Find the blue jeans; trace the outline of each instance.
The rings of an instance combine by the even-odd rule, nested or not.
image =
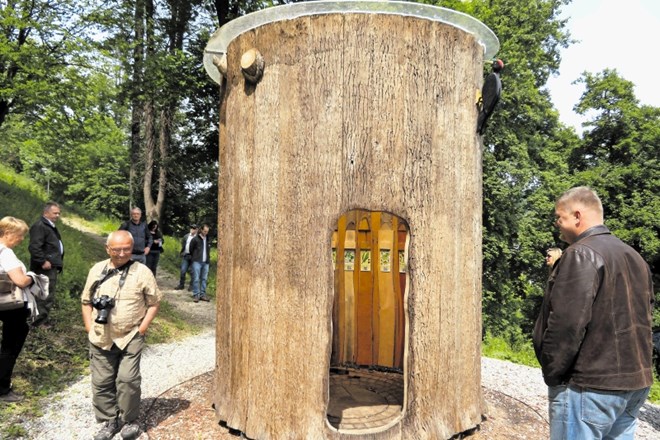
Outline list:
[[[193,296],[199,298],[206,295],[207,280],[208,276],[209,268],[209,263],[205,263],[197,262],[193,261],[191,266],[192,268],[191,272],[192,276]]]
[[[183,288],[185,284],[185,278],[191,264],[191,258],[189,254],[182,257],[182,260],[180,268],[180,275],[179,286]]]
[[[143,254],[132,254],[131,259],[131,260],[139,262],[146,265],[146,256]]]
[[[611,391],[599,390],[571,385],[561,385],[548,388],[550,426],[550,440],[600,439],[609,440],[614,439],[633,440],[639,412],[649,393],[650,388],[631,391]]]

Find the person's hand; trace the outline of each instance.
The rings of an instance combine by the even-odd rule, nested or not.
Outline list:
[[[42,269],[46,270],[50,270],[52,267],[50,261],[46,260],[42,265]]]
[[[148,255],[150,251],[150,248],[148,247],[147,246],[144,250],[144,255]]]

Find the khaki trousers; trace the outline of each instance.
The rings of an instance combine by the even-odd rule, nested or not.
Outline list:
[[[141,393],[141,382],[140,365],[141,353],[144,346],[144,336],[137,333],[123,351],[114,344],[109,351],[103,350],[90,343],[90,365],[93,395],[92,399],[96,420],[102,422],[116,419],[126,423],[134,422],[139,416]]]

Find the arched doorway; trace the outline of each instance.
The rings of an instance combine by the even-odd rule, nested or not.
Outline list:
[[[351,210],[340,217],[332,237],[332,247],[335,278],[333,317],[333,338],[330,379],[330,401],[328,407],[328,421],[337,429],[347,432],[382,429],[399,418],[403,411],[404,363],[406,324],[406,287],[408,226],[404,220],[388,212]]]

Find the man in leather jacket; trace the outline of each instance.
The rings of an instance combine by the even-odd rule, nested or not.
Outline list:
[[[564,252],[548,283],[541,310],[535,326],[533,338],[536,355],[541,365],[545,383],[549,386],[550,439],[585,439],[594,438],[633,439],[638,413],[648,395],[652,381],[652,325],[653,289],[650,269],[638,253],[613,235],[603,223],[603,208],[600,200],[594,191],[586,187],[577,187],[569,190],[558,199],[555,206],[556,224],[560,231],[560,238],[570,245]]]

